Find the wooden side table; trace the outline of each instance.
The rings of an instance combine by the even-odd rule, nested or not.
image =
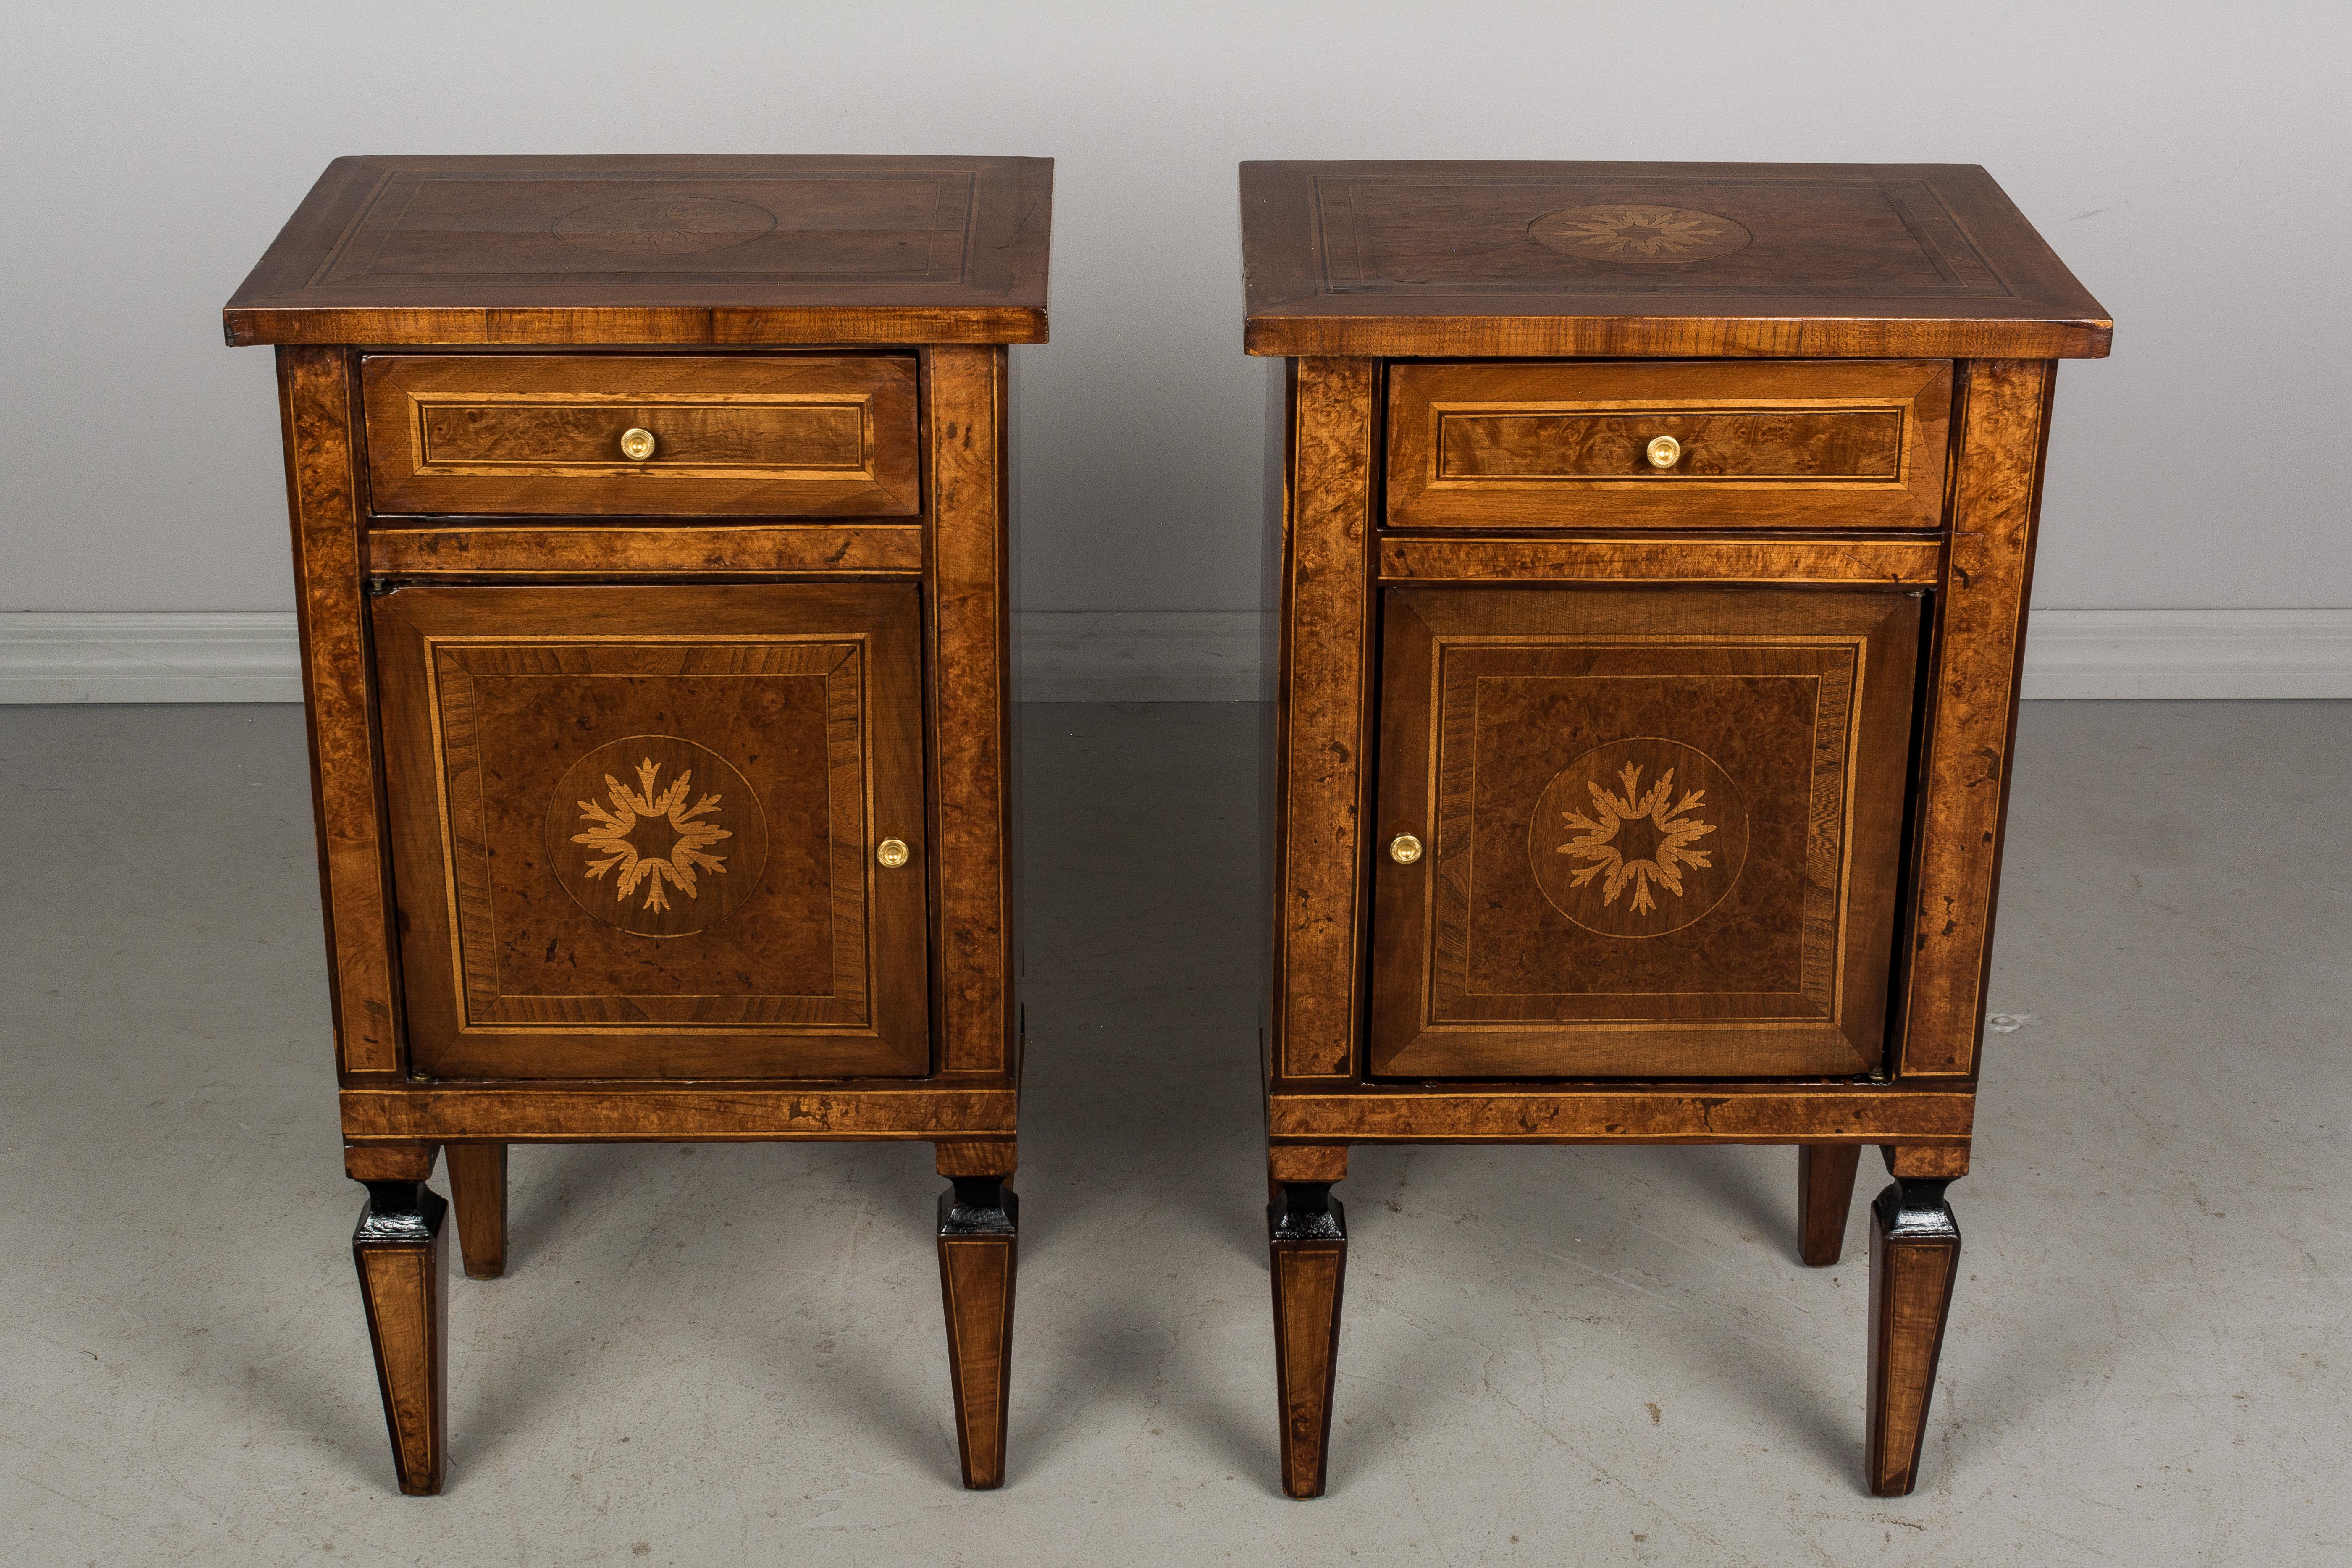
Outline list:
[[[1348,1237],[1336,1184],[1353,1144],[1413,1142],[1796,1143],[1803,1260],[1836,1261],[1861,1147],[1878,1145],[1895,1180],[1873,1205],[1866,1466],[1875,1494],[1913,1488],[1960,1240],[1944,1190],[1967,1170],[2033,539],[2056,359],[2105,355],[2112,324],[1984,172],[1972,166],[1499,163],[1248,163],[1242,166],[1249,353],[1288,359],[1276,393],[1286,476],[1277,532],[1281,667],[1273,789],[1274,972],[1266,1039],[1273,1279],[1286,1490],[1303,1498],[1323,1489]]]
[[[904,1140],[933,1142],[942,1177],[938,1247],[964,1481],[1002,1482],[1018,1208],[1012,1193],[1020,1040],[1012,952],[1007,344],[1045,342],[1051,163],[1028,158],[351,157],[332,163],[225,310],[228,342],[278,346],[347,1172],[369,1190],[353,1246],[403,1492],[435,1493],[445,1477],[446,1204],[425,1184],[445,1146],[467,1275],[503,1271],[508,1145],[589,1141]]]

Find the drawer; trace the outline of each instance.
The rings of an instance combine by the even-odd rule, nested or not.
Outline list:
[[[367,355],[362,370],[373,509],[376,513],[562,515],[915,515],[919,510],[915,362],[909,357]]]
[[[1414,1078],[1753,1078],[1864,1074],[1883,1061],[1921,603],[1899,588],[1399,588],[1384,595],[1369,1050],[1374,1074]]]
[[[1651,362],[1400,363],[1390,369],[1387,523],[1395,527],[1932,528],[1940,525],[1952,378],[1948,362]]]
[[[922,1075],[929,1068],[926,816],[921,765],[919,591],[911,584],[404,588],[370,602],[379,672],[397,923],[410,1061],[439,1079],[740,1079]]]

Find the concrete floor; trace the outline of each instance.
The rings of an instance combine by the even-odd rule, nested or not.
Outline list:
[[[1010,1486],[981,1496],[956,1488],[924,1146],[527,1149],[514,1158],[512,1274],[452,1284],[452,1484],[438,1500],[395,1495],[346,1242],[361,1194],[340,1175],[300,713],[278,707],[0,710],[0,1520],[8,1563],[2341,1563],[2352,1551],[2347,1211],[2333,1194],[2352,1173],[2352,704],[2033,705],[2023,724],[1992,1007],[2031,1021],[1990,1041],[1975,1173],[1952,1192],[1968,1246],[1918,1494],[1885,1502],[1860,1491],[1864,1247],[1858,1203],[1844,1265],[1811,1271],[1793,1261],[1793,1152],[1437,1149],[1360,1154],[1346,1187],[1354,1235],[1329,1497],[1303,1505],[1278,1497],[1255,1066],[1248,708],[1046,706],[1029,710],[1029,1053]]]

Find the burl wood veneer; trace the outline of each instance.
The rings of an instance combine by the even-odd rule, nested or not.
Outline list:
[[[347,1163],[370,1194],[353,1245],[402,1490],[436,1492],[446,1472],[446,1208],[426,1182],[446,1146],[466,1274],[504,1273],[509,1146],[557,1142],[841,1139],[929,1142],[945,1178],[937,1235],[963,1479],[976,1488],[1003,1480],[1018,1205],[1012,1194],[1020,1045],[1010,899],[1009,344],[1044,342],[1051,163],[1031,159],[745,157],[346,158],[333,163],[225,311],[229,342],[277,343]]]
[[[1271,773],[1273,979],[1265,1038],[1283,1484],[1293,1497],[1318,1495],[1327,1473],[1348,1229],[1335,1197],[1351,1144],[1411,1142],[1775,1143],[1800,1147],[1800,1254],[1809,1265],[1839,1260],[1860,1149],[1877,1145],[1895,1182],[1873,1205],[1865,1480],[1881,1496],[1914,1486],[1960,1240],[1943,1191],[1968,1168],[2020,660],[2055,360],[2105,355],[2112,324],[1984,172],[1972,166],[1497,163],[1244,163],[1242,174],[1249,353],[1282,357],[1271,412],[1285,480],[1269,532],[1280,670]]]

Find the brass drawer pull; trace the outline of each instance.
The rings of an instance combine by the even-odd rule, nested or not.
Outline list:
[[[883,840],[877,846],[876,856],[878,863],[886,868],[897,868],[907,864],[910,857],[908,847],[900,839],[890,837]]]
[[[1660,470],[1669,470],[1676,466],[1682,455],[1682,446],[1676,437],[1662,435],[1652,439],[1647,445],[1646,457],[1651,466]]]
[[[624,432],[620,439],[620,446],[623,455],[633,461],[644,462],[654,454],[656,445],[656,437],[651,432],[641,427],[633,427]],[[1654,443],[1653,460],[1655,460]]]
[[[1391,859],[1399,865],[1410,865],[1421,858],[1423,851],[1422,841],[1412,833],[1401,833],[1393,838],[1389,847],[1389,853]]]

